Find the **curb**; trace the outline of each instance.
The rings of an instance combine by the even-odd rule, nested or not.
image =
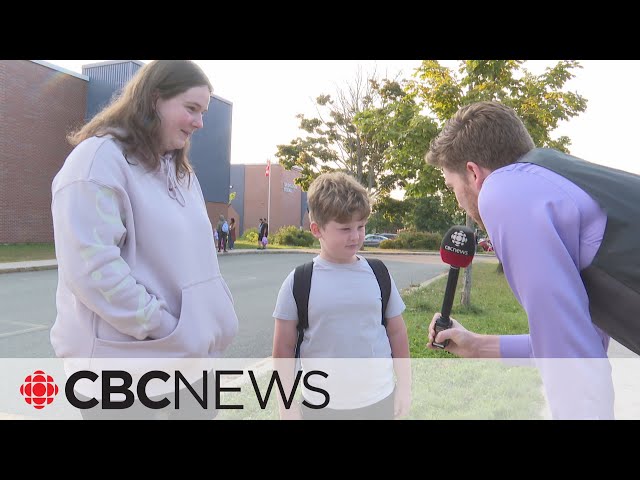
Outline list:
[[[20,266],[10,267],[4,267],[0,268],[0,274],[7,273],[32,272],[36,272],[40,270],[57,270],[58,266],[57,262],[49,265]]]
[[[0,263],[0,274],[16,273],[57,269],[57,262],[54,258],[50,260],[41,260],[32,262],[14,262]],[[219,253],[217,258],[222,258],[228,256],[255,254],[259,255],[268,254],[285,254],[296,253],[319,254],[321,249],[268,249],[264,250],[252,249],[241,249],[231,252]],[[364,256],[372,256],[381,255],[385,256],[404,255],[439,256],[439,252],[413,251],[381,251],[361,250],[357,253]],[[485,255],[481,257],[490,257],[495,258],[495,255]],[[37,262],[49,262],[40,264]]]

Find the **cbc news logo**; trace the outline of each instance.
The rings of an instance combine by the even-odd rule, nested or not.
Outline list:
[[[58,386],[54,381],[53,377],[40,370],[36,370],[33,374],[27,376],[24,382],[20,387],[20,392],[26,403],[39,410],[52,403],[59,390]]]
[[[466,234],[462,231],[456,231],[451,235],[451,239],[454,245],[458,247],[462,246],[467,243],[467,238]]]

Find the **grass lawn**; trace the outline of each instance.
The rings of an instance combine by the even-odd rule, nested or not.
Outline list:
[[[53,243],[39,243],[37,244],[0,244],[0,263],[9,262],[13,262],[33,260],[55,259],[55,249]]]
[[[447,279],[443,278],[427,286],[404,292],[403,297],[407,306],[404,315],[409,335],[413,384],[412,407],[408,419],[540,419],[544,404],[540,378],[536,368],[516,366],[493,359],[460,359],[446,352],[426,349],[428,325],[434,313],[440,310]],[[513,296],[503,275],[496,272],[496,264],[475,264],[473,268],[472,307],[466,309],[454,304],[452,316],[469,328],[479,333],[505,334],[528,333],[526,315]],[[221,410],[218,419],[278,419],[275,383],[265,409],[259,405],[252,383],[248,382],[238,387],[240,391],[222,392],[221,404],[243,405],[243,410]],[[271,380],[272,370],[268,369],[258,379],[260,394],[264,398]],[[459,276],[458,293],[462,287],[463,275]]]

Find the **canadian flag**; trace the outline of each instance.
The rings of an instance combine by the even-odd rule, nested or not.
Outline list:
[[[269,177],[270,173],[270,158],[269,160],[268,158],[265,172],[265,176],[268,177]]]

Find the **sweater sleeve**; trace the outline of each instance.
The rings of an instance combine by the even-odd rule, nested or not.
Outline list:
[[[579,256],[580,213],[572,199],[560,189],[546,180],[523,172],[502,172],[486,180],[479,199],[480,212],[498,256],[503,264],[505,275],[514,294],[527,313],[530,331],[531,354],[538,358],[606,358],[606,352],[601,339],[591,321],[588,297],[578,269]],[[510,351],[511,341],[505,339],[501,344],[501,351]],[[524,343],[521,343],[517,351],[524,354]]]
[[[530,334],[526,336],[502,336],[500,340],[501,354],[505,356],[534,357],[542,377],[549,404],[554,418],[613,418],[613,393],[610,366],[607,359],[606,347],[593,324],[589,312],[589,300],[581,278],[579,269],[580,241],[580,212],[574,201],[563,189],[534,173],[518,171],[498,172],[486,179],[479,198],[479,210],[498,256],[503,264],[505,275],[514,294],[527,313]]]
[[[126,194],[91,180],[77,180],[54,192],[52,207],[56,254],[62,278],[79,301],[119,331],[140,340],[148,338],[154,339],[166,337],[175,329],[179,320],[167,310],[166,303],[152,294],[131,275],[131,268],[121,256],[120,246],[126,240],[127,230],[124,220],[127,202]]]

